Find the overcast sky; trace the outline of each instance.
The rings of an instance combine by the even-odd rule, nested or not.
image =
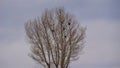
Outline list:
[[[80,59],[75,62],[74,61],[71,65],[71,68],[120,68],[120,6],[120,0],[0,0],[0,68],[40,68],[39,64],[36,64],[28,55],[28,53],[30,53],[29,49],[29,45],[25,37],[24,23],[31,19],[33,20],[36,17],[41,15],[43,11],[47,8],[49,9],[53,9],[57,7],[64,7],[66,11],[70,13],[75,15],[75,17],[81,24],[82,25],[87,27],[86,34],[86,40],[85,47],[83,51],[83,53],[80,57]]]

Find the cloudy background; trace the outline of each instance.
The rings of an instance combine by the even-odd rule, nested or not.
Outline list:
[[[65,8],[67,12],[74,14],[76,17],[76,18],[82,25],[87,27],[86,36],[86,42],[85,47],[83,51],[83,53],[80,57],[80,59],[75,62],[74,61],[71,65],[71,68],[120,68],[120,6],[120,0],[0,0],[0,68],[40,68],[38,63],[37,65],[28,55],[29,51],[29,45],[26,40],[25,37],[24,23],[31,19],[33,19],[36,17],[41,15],[41,14],[46,8],[51,9],[58,7],[62,7],[61,6]]]

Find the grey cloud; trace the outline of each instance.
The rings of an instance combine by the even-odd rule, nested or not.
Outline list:
[[[118,27],[118,25],[120,25],[118,22],[113,21],[109,22],[111,21],[96,20],[98,21],[87,21],[86,26],[87,24],[87,32],[86,45],[84,50],[84,54],[82,55],[81,56],[79,61],[78,62],[78,66],[81,66],[79,67],[83,66],[83,68],[84,68],[85,65],[85,68],[94,67],[98,68],[101,67],[109,67],[107,68],[114,67],[119,68],[120,60],[119,61],[120,57],[119,59],[120,55],[119,50],[120,46],[119,45],[120,43],[117,41],[120,41],[116,38],[120,36],[117,33],[119,32],[116,30]]]

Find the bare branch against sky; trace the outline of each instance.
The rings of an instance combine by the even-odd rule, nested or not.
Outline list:
[[[30,19],[33,20],[34,20],[36,16],[41,16],[41,15],[45,8],[53,9],[53,8],[61,6],[65,7],[65,10],[70,13],[75,15],[75,20],[76,18],[79,24],[80,22],[82,26],[86,26],[87,28],[85,42],[86,40],[85,46],[83,50],[84,54],[81,55],[79,59],[74,62],[73,61],[70,65],[71,68],[120,68],[120,6],[120,0],[0,0],[0,68],[37,68],[38,65],[40,68],[41,68],[39,64],[36,64],[36,62],[28,56],[28,53],[30,53],[30,49],[27,42],[25,41],[27,41],[25,37],[26,36],[24,26],[25,22]]]
[[[46,67],[49,68],[68,68],[72,60],[75,60],[79,58],[79,52],[81,52],[83,48],[85,33],[85,28],[84,28],[78,24],[76,20],[72,17],[74,16],[70,14],[65,12],[64,9],[65,8],[56,8],[56,10],[54,11],[47,10],[43,13],[41,17],[36,18],[34,21],[30,21],[25,24],[26,33],[28,37],[28,41],[30,42],[31,46],[31,52],[32,50],[31,56],[32,58],[46,68]]]

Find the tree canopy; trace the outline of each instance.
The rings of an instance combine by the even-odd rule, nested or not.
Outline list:
[[[41,17],[37,17],[34,21],[28,21],[25,25],[26,34],[28,38],[28,40],[31,45],[31,52],[30,56],[36,61],[42,65],[43,67],[48,68],[68,68],[71,62],[71,61],[75,60],[79,58],[79,53],[82,51],[84,43],[85,33],[85,28],[80,25],[74,18],[74,16],[64,11],[64,8],[58,8],[53,11],[54,10],[47,10],[43,13]]]

